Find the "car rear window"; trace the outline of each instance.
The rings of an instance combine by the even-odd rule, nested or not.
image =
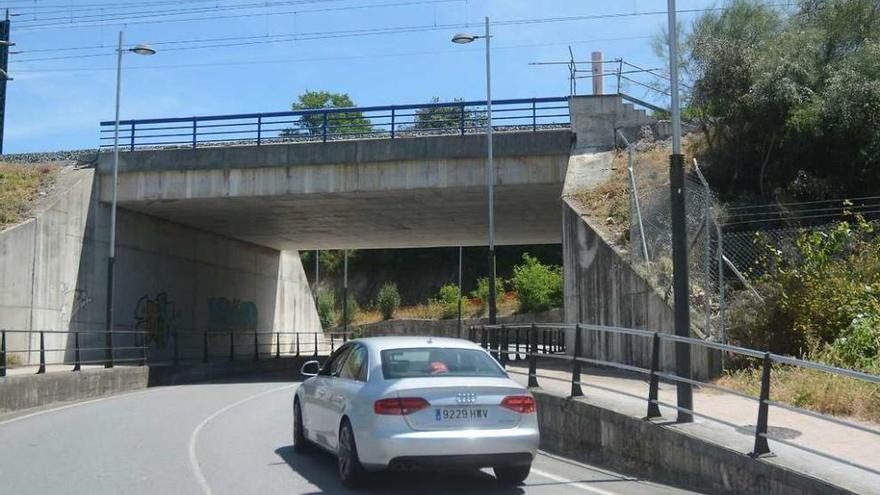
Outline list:
[[[417,377],[441,377],[445,376],[470,377],[502,377],[506,376],[495,360],[484,351],[476,349],[446,348],[405,348],[401,349],[390,349],[381,351],[382,371],[385,379],[395,379]]]

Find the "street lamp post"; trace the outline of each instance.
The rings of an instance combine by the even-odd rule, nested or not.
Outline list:
[[[486,122],[487,144],[487,171],[489,236],[489,283],[488,292],[489,324],[497,324],[496,293],[495,233],[494,218],[494,186],[495,178],[493,144],[492,111],[491,86],[491,49],[490,18],[485,17],[485,34],[480,36],[464,33],[455,34],[451,41],[458,44],[465,44],[470,43],[477,39],[485,39],[486,55],[486,94],[487,118]]]
[[[688,267],[684,157],[681,152],[681,125],[678,72],[678,42],[675,0],[668,0],[668,39],[669,47],[672,136],[672,153],[670,157],[670,191],[672,230],[674,322],[675,336],[690,337],[689,289]],[[693,421],[693,402],[691,385],[682,381],[676,381],[677,390],[678,422],[688,423]],[[691,379],[691,359],[689,345],[683,342],[675,342],[676,375],[686,379]]]
[[[114,322],[114,278],[117,196],[119,149],[119,134],[122,55],[127,52],[143,55],[152,55],[156,53],[154,49],[146,45],[140,44],[128,49],[123,49],[123,34],[121,30],[118,36],[117,59],[116,88],[114,136],[112,181],[112,191],[109,246],[107,294],[106,319],[105,350],[105,368],[113,368],[112,333]]]

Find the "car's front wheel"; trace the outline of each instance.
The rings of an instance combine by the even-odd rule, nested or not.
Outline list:
[[[356,488],[362,484],[365,473],[363,467],[360,463],[354,436],[353,430],[350,424],[346,418],[340,426],[337,457],[338,459],[338,472],[343,485],[349,488]]]
[[[311,447],[311,444],[305,436],[305,432],[303,422],[302,412],[299,401],[297,399],[294,403],[293,414],[293,447],[295,452],[302,453],[309,451]]]
[[[531,464],[526,465],[512,466],[502,466],[494,467],[493,470],[499,482],[504,485],[512,486],[521,485],[528,476],[530,472]]]

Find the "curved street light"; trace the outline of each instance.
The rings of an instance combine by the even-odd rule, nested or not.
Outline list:
[[[473,42],[478,36],[466,33],[456,33],[451,40],[451,41],[458,44],[465,44]]]
[[[105,368],[113,368],[112,333],[114,324],[113,303],[115,276],[114,270],[115,256],[116,223],[119,152],[119,132],[122,56],[125,52],[140,55],[154,55],[157,51],[148,45],[140,44],[128,49],[123,49],[123,34],[121,30],[118,37],[116,92],[114,138],[113,155],[112,190],[109,250],[108,263],[108,277],[106,317],[105,354]]]
[[[490,19],[485,17],[485,34],[481,36],[465,33],[456,33],[450,41],[457,44],[467,44],[479,39],[486,39],[486,94],[487,118],[486,122],[487,144],[487,177],[488,199],[489,237],[489,299],[488,303],[489,313],[489,323],[494,325],[497,321],[496,293],[495,244],[494,206],[494,184],[495,183],[492,123],[491,73]]]
[[[154,55],[157,51],[150,46],[143,44],[139,44],[128,50],[129,51],[135,53],[139,55]]]

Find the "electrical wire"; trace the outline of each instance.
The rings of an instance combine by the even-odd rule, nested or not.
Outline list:
[[[623,13],[597,14],[537,19],[525,19],[513,21],[492,22],[495,26],[536,24],[554,22],[563,22],[583,20],[609,19],[620,18],[666,15],[666,10],[654,11]],[[230,19],[263,16],[263,12],[258,14],[241,14],[194,17],[183,19],[166,19],[125,22],[126,25],[200,21],[205,20]],[[83,24],[77,23],[63,23],[52,25],[32,25],[21,28],[18,30],[30,32],[75,27],[97,27],[117,25],[119,23],[87,23]],[[726,7],[715,7],[711,8],[683,9],[676,12],[683,14],[726,10]],[[288,15],[300,13],[303,11],[285,11],[281,12],[273,12],[272,15]],[[767,4],[771,7],[780,7],[796,5],[792,3],[783,3],[779,4]]]
[[[758,205],[749,205],[730,207],[727,208],[728,211],[732,211],[750,209],[773,208],[784,208],[794,206],[819,204],[828,203],[859,202],[880,200],[880,196],[867,196],[869,197],[842,198],[823,200],[817,200],[800,202],[782,203],[769,203]]]
[[[107,14],[105,13],[89,15],[67,16],[33,20],[25,20],[18,23],[20,29],[26,29],[30,27],[36,27],[60,25],[69,25],[74,23],[121,20],[161,17],[240,10],[269,9],[286,6],[319,3],[339,2],[344,0],[275,0],[253,3],[236,5],[205,7],[194,7],[182,9],[139,11]],[[386,6],[387,4],[350,6],[326,9],[302,10],[297,13],[320,12],[338,10],[349,10],[375,7],[377,8]],[[409,5],[447,3],[455,2],[463,0],[422,0],[403,3]],[[59,20],[64,22],[39,24],[43,21]],[[251,14],[259,16],[266,15],[266,12]],[[395,6],[402,4],[389,4]]]
[[[224,66],[270,64],[282,62],[304,62],[363,59],[393,57],[419,56],[439,54],[470,52],[481,52],[482,49],[476,48],[472,49],[441,50],[360,55],[311,57],[307,58],[286,58],[198,63],[176,64],[164,64],[129,67],[125,70],[147,70],[175,68],[219,67]],[[548,46],[560,46],[570,44],[580,44],[593,43],[601,41],[620,41],[651,38],[649,36],[633,36],[633,37],[599,38],[584,40],[544,43],[509,45],[503,45],[492,47],[497,50],[504,50]],[[69,72],[114,71],[115,67],[107,66],[103,67],[46,68],[42,69],[19,69],[15,72],[28,73],[58,72],[62,73]]]
[[[348,30],[329,32],[317,32],[291,33],[273,36],[277,39],[266,39],[266,36],[238,37],[241,43],[228,43],[185,48],[187,49],[222,48],[229,47],[284,42],[343,37],[352,37],[385,34],[400,34],[450,29],[466,27],[466,24],[456,23],[457,24],[411,26],[407,27]],[[624,17],[665,14],[665,10],[653,12],[601,14],[545,18],[539,18],[498,21],[492,23],[496,26],[507,26],[524,25],[604,19],[615,17]],[[15,59],[14,62],[50,61],[70,59],[100,57],[108,53],[96,53],[65,56],[24,59]],[[402,2],[395,4],[384,4],[372,5],[369,7],[397,6],[402,4],[425,3],[425,0],[419,2]],[[718,10],[717,7],[707,9],[691,9],[680,12],[690,12]],[[198,43],[200,40],[178,40],[173,43]],[[355,7],[340,7],[336,9],[367,8],[365,5]],[[428,0],[428,3],[452,1],[458,0]],[[335,10],[335,9],[314,9],[307,12]],[[152,44],[157,45],[171,43],[159,41]]]

